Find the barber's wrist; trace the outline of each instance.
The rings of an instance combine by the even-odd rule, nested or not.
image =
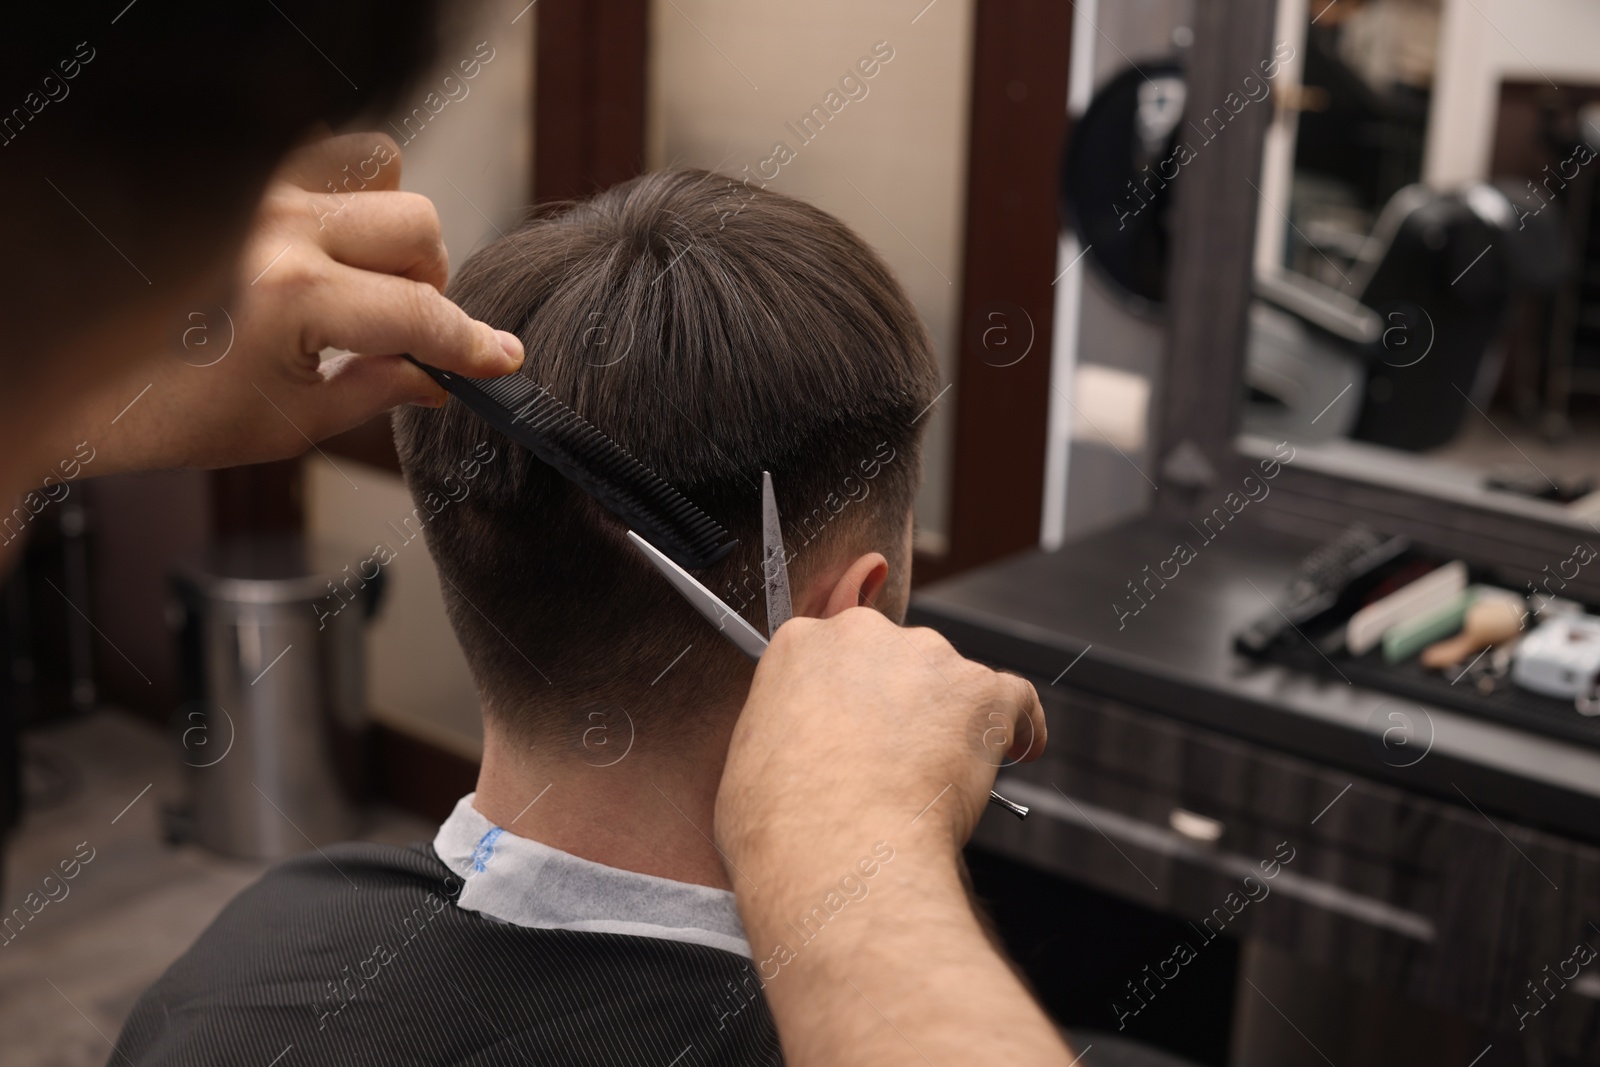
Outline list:
[[[887,840],[866,843],[854,852],[826,857],[791,855],[787,864],[757,867],[733,878],[738,907],[756,962],[765,964],[763,979],[771,979],[780,969],[792,978],[804,974],[818,980],[841,969],[852,971],[866,964],[861,954],[881,950],[899,952],[897,928],[922,929],[977,925],[956,862],[943,856],[895,849]],[[865,927],[875,932],[872,940],[864,941],[858,936]],[[819,936],[825,923],[832,936]]]
[[[743,841],[739,847],[725,851],[731,880],[747,925],[769,919],[780,922],[805,914],[831,893],[846,899],[864,890],[882,896],[889,887],[915,885],[920,899],[943,899],[966,906],[958,850],[947,833],[914,826],[890,827],[873,834],[860,824],[831,833],[809,832],[786,834],[781,829],[761,832]]]
[[[734,881],[788,884],[806,888],[836,880],[876,850],[893,852],[898,869],[912,869],[948,884],[960,884],[960,852],[977,817],[959,807],[964,799],[952,787],[919,810],[888,798],[878,803],[863,797],[859,802],[833,806],[774,803],[770,794],[759,798],[726,794],[720,797],[716,823],[719,847]]]

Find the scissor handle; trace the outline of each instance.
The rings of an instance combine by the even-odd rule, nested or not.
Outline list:
[[[1025,819],[1029,813],[1029,808],[1006,799],[993,789],[989,791],[989,802],[1005,809],[1020,819]]]

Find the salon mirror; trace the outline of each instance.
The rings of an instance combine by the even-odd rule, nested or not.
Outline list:
[[[1279,9],[1273,54],[1284,60],[1270,84],[1276,107],[1262,153],[1239,428],[1243,435],[1289,441],[1350,467],[1406,470],[1413,479],[1560,505],[1576,520],[1600,518],[1600,166],[1600,53],[1582,43],[1600,39],[1600,7],[1553,0],[1286,0]],[[1206,101],[1190,101],[1187,118],[1204,125]]]

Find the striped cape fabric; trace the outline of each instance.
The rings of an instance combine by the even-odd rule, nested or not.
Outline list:
[[[462,883],[427,845],[345,844],[281,863],[233,900],[190,949],[138,1000],[109,1060],[110,1067],[213,1067],[224,1064],[294,1067],[301,1065],[602,1065],[697,1067],[704,1065],[781,1065],[777,1033],[750,960],[715,947],[653,938],[572,930],[532,929],[500,922],[454,906]]]

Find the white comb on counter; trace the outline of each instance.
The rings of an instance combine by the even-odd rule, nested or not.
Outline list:
[[[1389,628],[1447,604],[1466,589],[1467,571],[1465,564],[1458,560],[1437,568],[1396,591],[1354,613],[1347,623],[1346,646],[1350,654],[1359,656],[1377,646]]]

